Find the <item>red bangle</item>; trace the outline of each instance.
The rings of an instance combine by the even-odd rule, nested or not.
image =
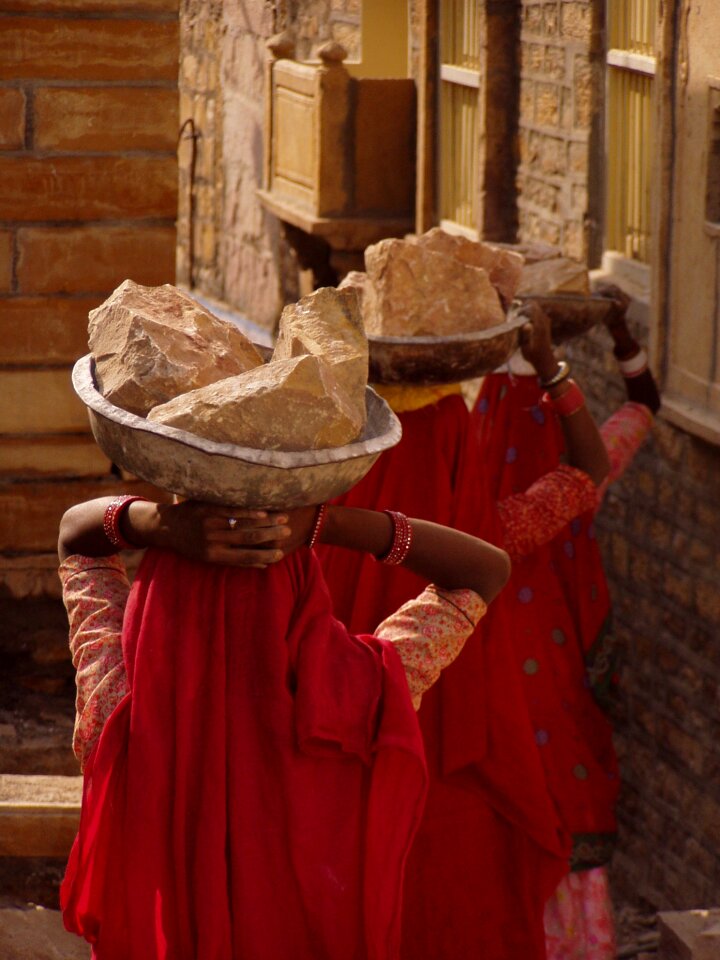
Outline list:
[[[543,397],[543,401],[552,405],[555,412],[559,417],[564,418],[568,417],[576,413],[585,406],[585,399],[581,390],[575,381],[571,379],[567,381],[568,387],[561,396],[555,398],[546,393]]]
[[[137,549],[137,546],[128,541],[122,534],[120,528],[120,522],[122,514],[133,501],[146,501],[147,498],[137,495],[122,495],[113,499],[105,510],[103,521],[103,530],[110,543],[118,550],[127,549]]]
[[[376,558],[387,565],[399,565],[407,558],[412,542],[412,528],[407,516],[399,512],[387,510],[385,512],[391,519],[393,526],[393,541],[386,555]]]
[[[327,508],[327,504],[323,503],[318,508],[313,529],[308,544],[308,548],[313,549],[318,541],[321,532],[326,518]]]

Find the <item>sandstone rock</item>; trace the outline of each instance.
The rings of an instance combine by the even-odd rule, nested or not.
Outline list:
[[[402,336],[434,335],[441,336],[484,329],[504,323],[505,315],[498,294],[484,269],[457,261],[454,257],[429,250],[418,244],[389,238],[367,248],[365,252],[365,262],[369,281],[363,303],[363,316],[366,332],[379,335]]]
[[[462,236],[448,233],[440,228],[436,227],[419,236],[416,242],[423,248],[447,255],[462,263],[484,269],[487,273],[491,282],[499,294],[506,308],[511,304],[519,284],[524,262],[524,258],[521,253],[484,242],[474,241]]]
[[[528,241],[512,244],[500,243],[496,244],[499,248],[516,252],[522,255],[526,265],[549,259],[559,258],[563,252],[557,246],[539,241]]]
[[[523,269],[521,281],[517,293],[524,294],[576,293],[586,295],[590,294],[589,279],[587,268],[582,264],[568,258],[559,257],[540,261],[527,265]]]
[[[179,428],[216,442],[227,442],[258,449],[297,451],[344,445],[358,438],[365,424],[365,401],[360,409],[352,402],[335,377],[332,367],[316,357],[306,355],[289,359],[273,361],[260,368],[184,394],[152,410],[148,416],[149,420]]]
[[[273,360],[284,360],[305,355],[315,356],[330,366],[339,385],[347,394],[353,406],[363,412],[365,408],[365,392],[368,376],[368,343],[363,327],[357,290],[347,286],[343,289],[321,288],[294,304],[286,306],[282,312]]]
[[[339,284],[337,290],[353,289],[356,293],[358,298],[359,308],[362,315],[363,302],[368,282],[368,278],[365,272],[352,270],[348,273]]]
[[[140,415],[182,393],[240,374],[261,364],[263,360],[251,343],[232,323],[215,317],[202,306],[171,285],[143,287],[127,279],[101,306],[90,312],[89,345],[95,359],[98,388],[109,401],[127,410]]]

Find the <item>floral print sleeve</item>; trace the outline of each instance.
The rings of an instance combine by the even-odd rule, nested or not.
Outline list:
[[[510,496],[498,502],[497,507],[503,532],[503,546],[513,560],[518,560],[530,554],[537,548],[553,539],[568,522],[586,511],[597,507],[597,488],[588,474],[576,468],[566,465],[562,465],[540,478],[523,493]]]
[[[404,666],[414,708],[419,709],[422,696],[437,680],[442,670],[455,660],[487,609],[485,602],[472,590],[444,590],[431,584],[416,598],[406,603],[378,626],[375,635],[393,644]]]
[[[650,409],[643,404],[632,402],[626,402],[603,424],[600,430],[610,461],[610,472],[598,489],[598,502],[601,501],[609,485],[621,477],[632,461],[639,448],[650,432],[654,418]]]
[[[130,587],[124,566],[118,557],[89,558],[73,554],[61,564],[59,571],[70,628],[69,641],[73,664],[76,670],[76,718],[73,739],[73,749],[83,768],[98,739],[107,719],[129,690],[122,652],[121,639],[124,611]]]

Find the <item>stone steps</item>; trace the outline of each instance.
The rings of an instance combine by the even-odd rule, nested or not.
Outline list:
[[[32,906],[0,908],[0,957],[4,960],[90,960],[90,946],[78,937],[65,931],[59,911]]]
[[[78,828],[82,790],[82,776],[58,776],[3,774],[0,778],[0,857],[39,857],[58,858],[67,857]]]

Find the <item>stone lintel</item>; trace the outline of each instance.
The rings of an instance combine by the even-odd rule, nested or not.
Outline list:
[[[291,203],[270,191],[260,190],[256,192],[263,205],[278,218],[302,230],[312,236],[322,237],[336,250],[364,250],[367,246],[386,238],[394,236],[400,237],[414,230],[414,221],[410,218],[369,218],[319,217],[306,210]]]
[[[660,945],[659,960],[716,960],[720,955],[720,908],[659,913]]]
[[[39,775],[0,775],[0,856],[13,857],[67,857],[78,828],[82,790],[82,777],[45,776]]]

